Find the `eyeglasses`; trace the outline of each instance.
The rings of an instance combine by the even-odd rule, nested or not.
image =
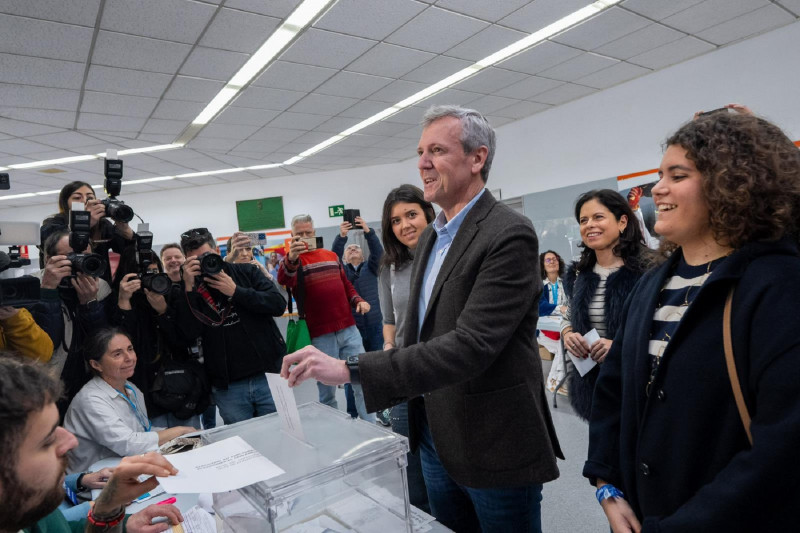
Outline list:
[[[544,261],[545,264],[549,264],[558,263],[558,259],[556,258],[548,258],[544,259]]]
[[[180,236],[182,240],[186,240],[193,239],[200,237],[204,237],[210,234],[208,228],[195,228],[186,231]]]

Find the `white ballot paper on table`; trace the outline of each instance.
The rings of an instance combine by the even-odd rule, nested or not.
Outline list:
[[[274,400],[278,414],[281,419],[282,427],[287,433],[304,442],[306,441],[305,435],[302,427],[294,393],[288,385],[288,381],[280,377],[279,374],[266,373],[268,384]]]
[[[170,527],[169,533],[216,533],[217,529],[214,517],[198,506],[195,506],[190,509],[181,513],[184,521],[177,525]]]
[[[594,367],[597,363],[589,357],[584,359],[574,356],[571,352],[567,351],[570,359],[581,377],[582,377]],[[595,329],[592,330],[583,335],[584,338],[590,346],[595,342],[601,338]]]
[[[186,452],[171,455],[167,458],[179,471],[176,476],[158,477],[159,482],[166,492],[172,494],[199,493],[216,493],[234,490],[284,474],[282,469],[256,451],[238,435],[230,438]]]

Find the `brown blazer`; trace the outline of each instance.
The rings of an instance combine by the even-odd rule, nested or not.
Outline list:
[[[418,305],[425,268],[437,236],[430,225],[420,238],[413,266],[404,341],[406,348],[363,354],[359,365],[367,410],[373,411],[412,399],[409,411],[412,449],[417,443],[415,418],[426,412],[436,449],[444,467],[457,483],[474,488],[500,488],[547,482],[559,477],[555,456],[563,457],[548,409],[535,333],[542,285],[538,267],[538,243],[531,221],[495,200],[487,190],[465,217],[439,271],[417,343]]]

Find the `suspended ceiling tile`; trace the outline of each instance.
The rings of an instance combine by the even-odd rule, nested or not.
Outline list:
[[[592,50],[607,43],[651,24],[648,19],[616,7],[612,7],[568,30],[553,37],[554,41],[585,50]]]
[[[164,95],[166,99],[207,103],[211,101],[224,86],[225,82],[194,77],[184,76],[177,76],[172,83],[167,91]]]
[[[572,59],[541,72],[540,75],[544,77],[565,81],[573,81],[589,74],[608,67],[617,63],[617,60],[591,53],[585,53]]]
[[[273,110],[255,109],[236,106],[230,106],[214,119],[214,123],[225,124],[236,124],[262,126],[276,117],[281,112]]]
[[[350,117],[360,119],[365,119],[389,107],[386,103],[367,100],[363,100],[340,113],[339,116],[344,117]]]
[[[592,0],[535,0],[500,20],[498,24],[529,33],[533,33],[566,16],[575,11],[593,3]]]
[[[226,183],[220,177],[216,177],[212,175],[205,176],[200,176],[188,178],[179,178],[183,181],[187,183],[195,186],[202,185],[210,185],[222,183]]]
[[[655,49],[633,57],[629,59],[629,62],[652,69],[659,69],[685,60],[690,58],[715,49],[715,46],[690,36],[674,41]]]
[[[161,134],[172,134],[176,136],[184,130],[188,124],[186,120],[167,120],[155,118],[151,118],[147,120],[146,124],[142,130],[142,133]]]
[[[248,158],[224,154],[220,154],[215,156],[215,158],[234,167],[246,167],[264,164],[263,159],[259,158]]]
[[[434,54],[413,49],[384,43],[380,43],[364,54],[348,66],[346,70],[393,78],[399,78],[435,57]]]
[[[326,140],[332,136],[330,133],[315,131],[309,131],[298,137],[294,140],[298,143],[301,143],[315,145]]]
[[[686,36],[685,34],[676,30],[669,28],[660,24],[652,24],[618,39],[610,42],[594,50],[601,54],[619,59],[625,60]]]
[[[493,25],[481,31],[475,35],[446,51],[446,55],[467,60],[471,62],[479,61],[495,51],[499,50],[527,36],[528,34],[499,26]]]
[[[793,12],[796,16],[800,17],[800,0],[780,0],[779,3],[784,7],[788,9]]]
[[[523,80],[495,92],[495,95],[519,99],[529,99],[540,93],[551,90],[563,84],[563,82],[551,79],[535,76],[530,76]]]
[[[495,22],[507,16],[526,4],[530,3],[531,0],[505,0],[501,2],[488,2],[485,0],[440,0],[436,3],[437,7],[453,11],[479,19],[491,22]]]
[[[283,89],[295,91],[310,92],[335,74],[338,70],[282,61],[277,61],[272,64],[257,78],[253,81],[253,85],[279,89]]]
[[[92,63],[100,65],[127,68],[151,72],[174,74],[192,48],[188,45],[168,41],[128,35],[103,31],[99,31],[92,58]]]
[[[16,155],[21,155],[34,154],[38,152],[44,152],[51,151],[52,148],[42,144],[22,139],[0,140],[0,152]]]
[[[248,140],[274,141],[283,143],[281,145],[296,139],[308,131],[299,129],[283,128],[269,126],[261,129],[252,135]]]
[[[497,65],[498,67],[510,70],[531,74],[535,74],[582,54],[583,52],[574,48],[548,41],[545,41],[502,62]]]
[[[506,118],[516,120],[527,117],[536,113],[543,111],[552,107],[551,105],[543,104],[538,102],[524,101],[520,101],[516,103],[496,111],[487,114],[493,118],[489,121],[495,128],[509,121],[497,120],[500,118]]]
[[[227,0],[224,5],[228,8],[233,8],[260,14],[281,18],[285,18],[294,11],[296,7],[300,4],[302,0],[271,0],[267,1],[261,0]]]
[[[422,121],[422,117],[427,108],[428,107],[414,106],[410,106],[395,114],[386,119],[388,122],[392,122],[406,124],[410,126],[413,125],[419,125]]]
[[[336,116],[313,129],[316,131],[337,134],[351,127],[361,121],[363,119],[355,117]]]
[[[126,116],[141,117],[149,117],[158,102],[158,99],[152,98],[87,91],[85,91],[81,107],[81,112],[89,112],[107,114],[117,114]]]
[[[0,14],[0,33],[3,37],[0,41],[0,53],[5,53],[73,61],[86,61],[90,48],[93,32],[91,28],[15,16]]]
[[[171,80],[171,76],[166,74],[148,72],[95,65],[91,64],[85,86],[86,90],[150,97],[160,97]]]
[[[60,132],[65,131],[61,128],[57,128],[45,125],[37,124],[16,120],[9,119],[4,117],[0,117],[0,132],[17,137],[25,137],[50,133]]]
[[[331,116],[312,114],[289,112],[284,112],[268,124],[271,127],[306,130],[311,130],[329,119]]]
[[[514,99],[491,95],[487,95],[479,98],[469,103],[470,107],[479,111],[483,115],[490,115],[513,104],[519,103],[521,100]]]
[[[426,88],[428,84],[401,80],[397,80],[369,96],[370,100],[382,102],[385,104],[393,105],[418,92]],[[377,112],[388,106],[384,104]],[[362,118],[366,118],[372,115],[367,115]],[[378,106],[373,106],[377,109]]]
[[[465,105],[482,96],[481,94],[464,91],[451,88],[440,92],[420,102],[419,105],[427,107],[438,105]]]
[[[393,81],[391,78],[381,77],[358,73],[345,71],[341,71],[317,88],[315,92],[327,95],[340,96],[358,98],[364,98],[384,87]]]
[[[2,79],[3,83],[34,85],[57,88],[80,89],[83,79],[84,63],[47,59],[7,54],[0,54],[0,72],[2,72]]]
[[[414,142],[418,142],[421,136],[422,130],[422,126],[418,125],[410,128],[409,129],[395,135],[395,137],[409,139],[413,140]]]
[[[280,24],[281,19],[248,13],[231,9],[223,8],[218,12],[210,26],[203,35],[199,44],[205,47],[221,49],[252,54],[261,46]]]
[[[232,139],[239,139],[244,140],[258,130],[260,126],[244,125],[236,125],[212,123],[204,128],[198,136],[209,137],[214,137]]]
[[[288,176],[292,174],[284,168],[280,167],[268,169],[252,170],[248,172],[261,178],[268,178]]]
[[[359,131],[359,133],[364,135],[385,136],[393,136],[409,129],[409,125],[405,124],[382,121],[373,124]]]
[[[6,13],[44,20],[51,20],[71,24],[94,27],[99,6],[101,0],[3,0],[2,11]]]
[[[203,103],[174,100],[161,100],[157,107],[153,113],[151,118],[175,120],[183,121],[185,126],[201,112],[205,106]]]
[[[191,53],[185,64],[181,67],[180,74],[187,76],[191,76],[215,80],[227,81],[240,69],[249,58],[247,54],[240,53],[201,47],[197,47]]]
[[[538,102],[553,105],[559,105],[566,102],[577,99],[598,91],[590,87],[568,83],[557,88],[535,96],[534,100]]]
[[[375,45],[375,41],[327,31],[314,28],[309,28],[281,55],[280,60],[337,69],[341,69]]]
[[[382,40],[420,13],[427,5],[411,0],[371,0],[367,1],[359,0],[339,0],[315,23],[314,27],[333,31],[354,36],[377,40]]]
[[[696,35],[700,38],[705,39],[717,45],[723,45],[794,22],[796,18],[777,6],[771,4],[703,31]]]
[[[4,107],[0,106],[0,115],[8,118],[37,123],[36,126],[43,127],[53,127],[50,131],[59,131],[73,127],[75,121],[76,113],[72,111],[64,111],[48,110],[32,108],[22,108]]]
[[[470,66],[472,62],[445,56],[438,56],[430,61],[403,76],[403,79],[428,84],[435,83],[464,68]]]
[[[387,154],[392,151],[403,150],[407,152],[409,157],[413,156],[417,146],[417,143],[408,139],[393,137],[389,137],[375,144],[373,147],[387,149]]]
[[[236,104],[243,107],[247,107],[267,109],[282,111],[288,108],[305,96],[306,93],[302,92],[268,88],[262,87],[251,86],[241,92],[235,101]]]
[[[152,144],[168,144],[172,143],[175,139],[175,135],[171,134],[156,134],[142,133],[137,138],[148,142]]]
[[[43,109],[75,111],[77,108],[80,91],[62,89],[6,84],[0,83],[0,105],[5,106],[37,108]]]
[[[649,0],[625,0],[620,6],[652,19],[659,21],[704,1],[705,0],[671,0],[667,2],[662,1],[656,2]]]
[[[93,145],[97,143],[97,139],[75,131],[64,131],[66,132],[52,133],[30,137],[29,140],[41,143],[47,145],[65,149],[85,147]]]
[[[527,78],[527,74],[493,67],[489,67],[480,71],[476,74],[458,83],[455,88],[469,91],[486,94],[492,93]]]
[[[235,139],[228,139],[205,137],[201,138],[197,137],[191,141],[188,146],[191,148],[199,150],[206,150],[222,152],[226,152],[230,150],[240,143],[240,141]]]
[[[489,26],[486,22],[434,7],[431,7],[422,12],[410,22],[386,38],[385,42],[441,54]],[[444,27],[448,31],[441,31]]]
[[[359,102],[359,99],[311,93],[293,105],[289,110],[293,112],[306,113],[332,116],[341,112]]]
[[[204,3],[181,0],[159,0],[155,2],[148,0],[106,0],[101,23],[102,29],[123,33],[185,43],[194,44],[215,12],[215,7]]]
[[[605,69],[598,71],[576,80],[579,84],[601,89],[605,89],[640,76],[650,73],[651,70],[640,66],[625,62],[620,62]]]
[[[701,31],[769,4],[768,0],[706,0],[702,2],[663,20],[664,24],[694,35]]]
[[[130,117],[126,117],[118,115],[107,115],[91,113],[81,113],[78,120],[78,128],[92,130],[118,132],[139,132],[143,127],[145,123],[145,118]]]

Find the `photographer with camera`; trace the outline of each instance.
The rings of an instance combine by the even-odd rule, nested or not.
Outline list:
[[[208,404],[209,388],[204,370],[199,362],[191,360],[187,345],[176,328],[174,308],[170,304],[173,283],[163,271],[159,258],[152,250],[152,234],[148,232],[138,232],[136,245],[128,248],[122,253],[114,278],[112,287],[116,294],[116,308],[110,318],[111,323],[124,329],[130,337],[138,358],[134,372],[130,380],[143,392],[147,410],[154,425],[167,428],[182,426],[200,427],[199,415]]]
[[[81,249],[82,239],[76,239],[75,234],[60,228],[46,239],[44,249],[45,268],[35,275],[41,279],[41,300],[32,306],[32,314],[37,323],[48,333],[53,342],[55,350],[47,364],[56,375],[60,376],[65,385],[64,396],[58,401],[60,413],[64,413],[71,400],[90,377],[84,363],[81,348],[84,341],[98,330],[108,325],[104,300],[111,294],[111,288],[105,280],[99,277],[104,265],[101,258],[92,253],[88,243]]]
[[[308,215],[296,215],[291,221],[292,237],[288,253],[280,264],[277,281],[292,291],[298,303],[298,307],[305,316],[313,346],[331,357],[344,360],[348,357],[365,353],[362,340],[351,313],[351,308],[361,315],[369,312],[370,306],[356,291],[348,279],[336,254],[317,245],[317,240],[312,218]],[[318,381],[319,402],[335,408],[339,408],[335,395],[336,388]],[[353,384],[356,408],[360,418],[375,423],[375,414],[367,413],[360,384]]]
[[[58,201],[59,213],[50,216],[42,222],[41,230],[41,242],[42,247],[49,236],[60,230],[68,229],[72,202],[83,203],[86,211],[90,213],[91,238],[94,252],[102,257],[107,267],[102,277],[107,283],[111,284],[111,272],[108,254],[110,249],[120,254],[129,245],[134,244],[134,232],[128,223],[134,217],[131,208],[114,199],[98,200],[93,188],[88,183],[80,181],[74,181],[64,186],[60,192]],[[44,262],[40,262],[40,266],[44,269]]]
[[[224,258],[226,262],[241,264],[251,264],[255,266],[271,281],[275,282],[274,277],[261,262],[255,259],[254,247],[251,238],[247,234],[240,232],[236,232],[227,242],[227,248],[228,252]]]
[[[176,322],[186,341],[202,336],[204,364],[212,385],[212,395],[226,424],[232,423],[275,412],[275,406],[264,372],[278,372],[286,351],[285,343],[272,317],[282,316],[286,307],[286,301],[275,286],[254,265],[226,263],[216,252],[216,242],[207,228],[196,228],[181,234],[181,245],[187,258],[183,266],[184,297],[176,301]]]

